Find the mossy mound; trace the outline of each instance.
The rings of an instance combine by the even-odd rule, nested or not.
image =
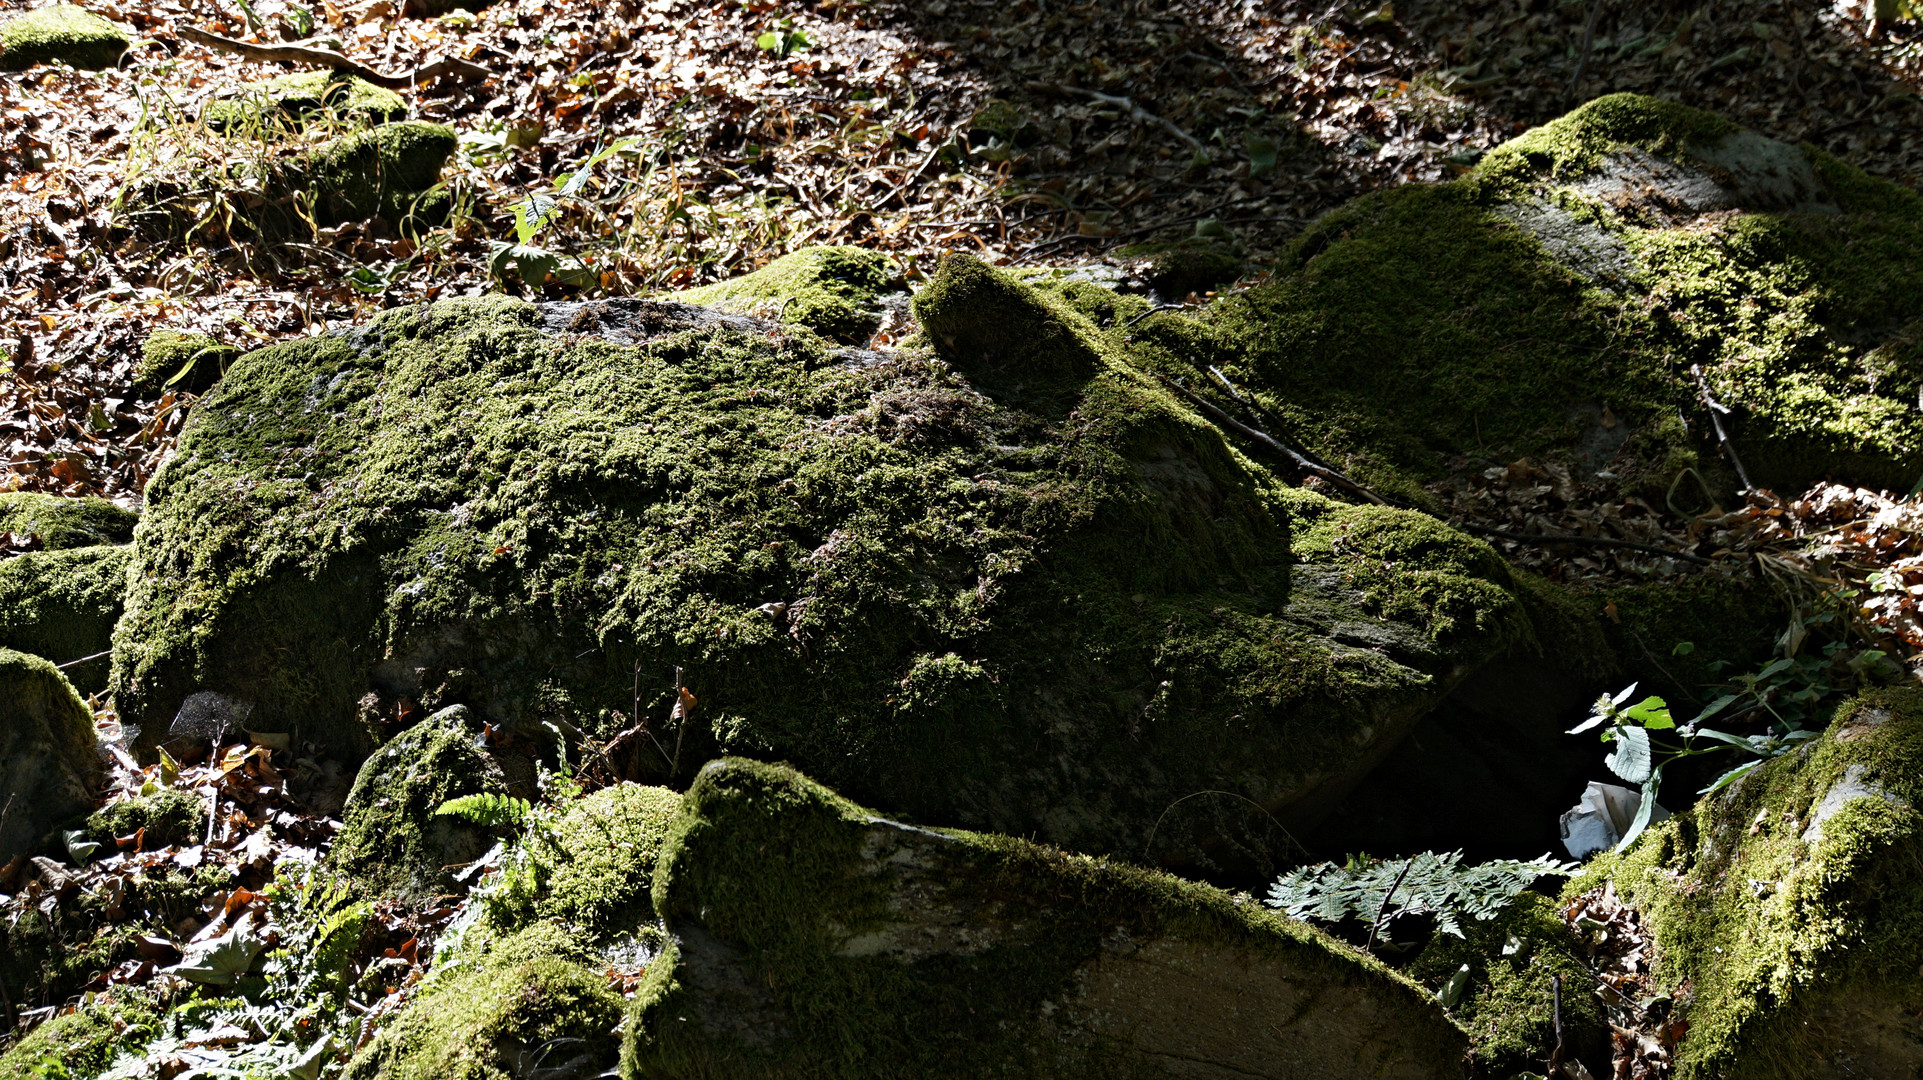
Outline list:
[[[294,341],[243,356],[193,414],[178,452],[150,485],[128,612],[116,630],[116,702],[135,724],[163,728],[187,695],[205,688],[246,699],[260,719],[349,754],[371,749],[365,718],[406,698],[430,708],[457,702],[535,735],[545,720],[606,736],[639,718],[651,725],[629,775],[679,783],[720,752],[791,759],[895,813],[1040,837],[1085,850],[1143,853],[1172,864],[1267,865],[1285,839],[1264,813],[1232,800],[1176,800],[1201,790],[1231,790],[1271,812],[1354,777],[1453,685],[1495,656],[1532,651],[1557,613],[1533,602],[1490,548],[1415,512],[1347,506],[1282,486],[1135,367],[1119,330],[1105,335],[1063,303],[969,259],[950,259],[917,305],[940,353],[835,353],[810,332],[653,301],[537,306],[493,296],[391,312],[352,334]],[[670,718],[678,667],[695,706],[683,727]]]
[[[81,69],[101,69],[114,67],[131,42],[127,33],[114,23],[74,5],[56,4],[11,17],[0,24],[0,70],[23,70],[37,65],[59,62]]]
[[[443,803],[462,796],[506,793],[506,786],[498,766],[478,744],[482,732],[467,708],[458,705],[443,709],[400,734],[365,760],[342,810],[342,824],[327,860],[377,893],[414,897],[452,891],[450,869],[482,857],[492,842],[487,830],[458,816],[436,814]]]
[[[0,827],[0,863],[36,848],[46,832],[58,823],[91,810],[91,793],[102,773],[91,712],[69,682],[49,660],[0,647],[0,806],[11,807]]]
[[[1870,692],[1842,706],[1827,733],[1800,750],[1771,762],[1650,831],[1622,856],[1604,856],[1569,887],[1577,891],[1607,880],[1641,912],[1657,943],[1656,975],[1690,1026],[1675,1055],[1678,1078],[1811,1078],[1914,1075],[1923,1064],[1923,1004],[1923,813],[1923,689],[1907,687]]]
[[[1173,1063],[1194,1080],[1234,1077],[1460,1076],[1466,1040],[1425,991],[1316,931],[1207,886],[1006,837],[914,828],[883,819],[783,767],[726,758],[706,765],[685,799],[656,870],[654,900],[675,943],[650,965],[624,1027],[622,1077],[1047,1077],[1051,1080],[1168,1076]]]
[[[373,84],[346,71],[311,71],[284,75],[244,86],[236,96],[210,102],[203,112],[203,122],[218,132],[254,136],[270,136],[285,130],[297,130],[317,120],[362,126],[400,121],[407,115],[407,104],[397,93]]]
[[[43,549],[53,550],[130,542],[139,514],[97,497],[69,498],[33,493],[0,493],[0,530],[18,537],[35,537]]]
[[[120,987],[109,994],[99,995],[74,1011],[46,1021],[12,1046],[0,1059],[0,1080],[46,1080],[71,1076],[92,1077],[104,1071],[117,1051],[125,1047],[142,1045],[159,1033],[159,1018],[153,1003],[143,991]]]
[[[153,794],[118,800],[98,810],[87,819],[86,828],[89,837],[110,849],[117,838],[140,834],[142,850],[152,850],[173,845],[186,845],[203,834],[208,815],[208,801],[195,792],[174,788],[165,788]]]
[[[484,918],[468,933],[502,937],[541,921],[562,926],[591,944],[602,945],[623,934],[654,941],[651,888],[655,863],[681,800],[679,793],[661,787],[624,783],[594,793],[568,807],[556,822],[533,831],[518,852],[514,870],[486,895]]]
[[[1463,938],[1438,933],[1410,966],[1407,974],[1439,990],[1466,964],[1470,972],[1453,1014],[1472,1038],[1473,1077],[1501,1080],[1540,1070],[1557,1043],[1555,978],[1560,977],[1561,1024],[1566,1058],[1581,1061],[1594,1077],[1609,1075],[1611,1062],[1610,1030],[1581,943],[1562,920],[1553,901],[1539,894],[1525,891],[1494,921],[1465,920]]]
[[[239,350],[223,344],[209,335],[162,329],[154,331],[143,343],[141,360],[133,385],[135,392],[145,397],[158,397],[169,390],[200,394],[212,386],[239,355]]]
[[[674,294],[673,300],[805,326],[835,342],[860,345],[873,335],[882,320],[881,301],[888,294],[905,292],[906,287],[889,258],[882,253],[853,247],[810,247],[779,258],[761,269],[738,278]]]
[[[1528,456],[1570,459],[1589,473],[1613,467],[1626,485],[1661,493],[1687,465],[1729,484],[1690,367],[1700,366],[1757,484],[1797,490],[1821,475],[1904,490],[1923,472],[1923,420],[1915,408],[1923,356],[1905,344],[1923,274],[1912,254],[1923,241],[1923,199],[1814,150],[1773,142],[1702,111],[1631,95],[1601,98],[1490,153],[1473,175],[1447,184],[1407,186],[1365,197],[1319,221],[1298,241],[1278,280],[1217,306],[1213,329],[1238,343],[1224,370],[1294,425],[1296,437],[1386,489],[1407,491],[1450,470]],[[1633,430],[1630,459],[1610,464],[1614,448],[1594,430],[1598,406],[1607,406]],[[1678,406],[1690,417],[1688,432],[1674,421]]]
[[[121,613],[131,549],[125,546],[104,545],[63,550],[33,552],[0,561],[0,647],[43,656],[61,664],[108,652],[112,630]],[[68,678],[78,689],[92,693],[106,688],[111,663],[104,658],[66,669]]]
[[[524,1077],[584,1078],[598,1076],[615,1061],[623,998],[609,987],[607,962],[557,926],[541,924],[489,946],[483,953],[465,955],[457,965],[438,965],[425,990],[349,1063],[345,1080],[519,1080]]]

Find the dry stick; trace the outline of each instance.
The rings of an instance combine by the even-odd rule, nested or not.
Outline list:
[[[1210,789],[1204,789],[1181,797],[1173,801],[1165,808],[1152,825],[1144,844],[1144,859],[1148,860],[1154,837],[1166,815],[1178,805],[1190,799],[1204,795],[1221,795],[1237,799],[1252,806],[1267,817],[1304,855],[1312,856],[1308,849],[1286,829],[1274,815],[1265,808],[1247,797],[1233,792]]]
[[[1547,1064],[1546,1072],[1551,1080],[1564,1080],[1563,1059],[1565,1052],[1565,1043],[1560,1014],[1560,975],[1552,972],[1552,1001],[1554,1032],[1556,1043]]]
[[[1100,102],[1124,109],[1137,121],[1159,125],[1190,147],[1195,154],[1207,157],[1206,148],[1198,139],[1171,121],[1147,110],[1132,101],[1129,97],[1113,95],[1070,85],[1030,84],[1035,87],[1083,95]]]
[[[1569,534],[1530,534],[1497,529],[1466,522],[1455,523],[1455,527],[1478,534],[1538,545],[1562,543],[1630,549],[1671,557],[1703,565],[1710,565],[1712,560],[1696,554],[1675,549],[1606,537],[1591,537]]]
[[[1265,417],[1272,426],[1285,426],[1281,419],[1253,398],[1245,394],[1228,379],[1226,375],[1213,365],[1208,365],[1207,370],[1212,380],[1251,415]],[[1316,465],[1335,473],[1340,473],[1325,460],[1304,449],[1301,454]],[[1389,505],[1386,500],[1376,499],[1378,505]]]
[[[1594,31],[1602,5],[1602,0],[1593,0],[1585,25],[1578,64],[1565,92],[1565,98],[1572,104],[1577,93],[1591,53]]]
[[[57,669],[64,670],[111,656],[111,649],[57,665]]]
[[[1175,381],[1163,376],[1162,381],[1223,425],[1287,458],[1299,470],[1318,477],[1339,488],[1376,505],[1390,505],[1383,499],[1335,470],[1319,465],[1302,454],[1281,443],[1265,432],[1238,421],[1223,410]]]
[[[1414,858],[1410,857],[1407,861],[1382,901],[1372,925],[1370,934],[1365,945],[1365,952],[1373,955],[1374,946],[1385,915],[1395,893],[1403,882],[1413,865]]]
[[[239,55],[251,60],[263,62],[283,62],[312,67],[345,69],[368,82],[389,89],[405,89],[437,77],[487,78],[493,76],[493,71],[471,62],[450,57],[444,57],[404,75],[391,75],[378,72],[333,50],[293,45],[262,45],[225,38],[184,24],[175,28],[179,36],[206,47]]]
[[[1690,370],[1698,389],[1700,398],[1709,411],[1713,426],[1719,442],[1719,446],[1730,461],[1743,485],[1743,494],[1756,489],[1751,481],[1727,434],[1721,421],[1721,415],[1727,414],[1730,410],[1714,399],[1698,364],[1692,364]]]

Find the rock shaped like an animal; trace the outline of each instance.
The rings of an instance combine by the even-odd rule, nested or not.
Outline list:
[[[1870,692],[1842,706],[1828,731],[1799,750],[1764,764],[1683,814],[1657,825],[1627,853],[1592,864],[1587,883],[1608,880],[1642,915],[1656,942],[1655,976],[1674,993],[1689,1031],[1676,1050],[1678,1080],[1915,1076],[1923,1067],[1923,875],[1923,689],[1905,687]]]
[[[708,764],[686,796],[656,869],[655,900],[673,943],[649,968],[626,1023],[620,1075],[629,1079],[725,1076],[861,1078],[1043,1076],[1059,1079],[1181,1076],[1196,1080],[1462,1076],[1467,1040],[1427,992],[1314,930],[1210,887],[1005,837],[923,829],[880,818],[784,767],[727,759]]]
[[[10,649],[0,648],[0,862],[33,850],[53,827],[92,808],[92,793],[103,773],[90,709],[51,661]]]
[[[158,731],[196,690],[248,700],[262,725],[291,725],[345,755],[371,750],[370,723],[392,719],[403,697],[431,708],[458,702],[538,736],[547,719],[620,742],[624,768],[635,778],[684,782],[703,759],[732,752],[796,761],[863,799],[918,818],[1036,836],[1085,851],[1143,853],[1171,865],[1264,865],[1286,840],[1268,815],[1351,782],[1451,687],[1496,656],[1535,648],[1545,609],[1487,546],[1416,512],[1343,505],[1281,484],[1131,363],[1125,346],[1058,301],[983,266],[951,258],[923,310],[961,346],[1006,359],[1016,345],[993,337],[1041,325],[1069,360],[984,369],[991,394],[973,384],[976,355],[835,351],[807,332],[668,302],[533,305],[495,296],[393,312],[351,334],[292,342],[243,356],[196,411],[177,454],[150,486],[130,606],[116,633],[116,700],[127,718]]]

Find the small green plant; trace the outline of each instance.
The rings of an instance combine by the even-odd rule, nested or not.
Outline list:
[[[1493,920],[1512,900],[1541,876],[1570,874],[1578,864],[1558,862],[1546,855],[1531,861],[1501,860],[1463,866],[1461,850],[1445,854],[1425,852],[1403,860],[1381,860],[1364,854],[1353,856],[1341,867],[1329,862],[1294,870],[1274,881],[1265,903],[1296,918],[1310,918],[1336,925],[1353,918],[1368,924],[1370,951],[1377,937],[1397,918],[1414,915],[1434,917],[1438,931],[1462,937],[1462,919]]]
[[[575,201],[583,197],[595,166],[635,146],[639,138],[623,138],[596,151],[577,170],[554,177],[550,192],[533,192],[513,205],[515,241],[490,241],[490,268],[496,279],[503,279],[510,268],[522,282],[537,287],[552,279],[573,287],[590,288],[598,282],[598,274],[579,257],[551,250],[535,243],[541,232]]]
[[[453,816],[483,827],[517,827],[527,824],[532,814],[532,809],[528,800],[492,793],[483,793],[460,797],[443,802],[435,811],[436,816]]]
[[[805,30],[793,29],[793,17],[783,17],[772,30],[760,34],[756,39],[757,47],[779,59],[784,58],[794,52],[810,48],[814,41]]]

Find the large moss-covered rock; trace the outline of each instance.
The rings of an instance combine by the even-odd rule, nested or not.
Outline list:
[[[63,550],[33,552],[0,561],[0,646],[49,658],[62,664],[105,653],[110,648],[112,629],[121,612],[131,549],[125,546],[101,545]],[[70,681],[85,692],[98,692],[106,687],[110,665],[104,657],[66,670]]]
[[[1923,689],[1905,687],[1867,693],[1842,707],[1825,735],[1796,752],[1770,762],[1649,832],[1624,856],[1603,856],[1571,889],[1587,888],[1606,878],[1643,916],[1657,943],[1656,977],[1673,993],[1688,1030],[1676,1055],[1678,1078],[1814,1078],[1916,1075],[1923,1063],[1923,813]]]
[[[42,549],[53,550],[129,542],[139,518],[137,513],[96,497],[69,498],[33,493],[0,493],[0,532],[10,533],[17,538],[35,537]]]
[[[906,291],[899,273],[884,253],[844,246],[807,248],[772,261],[768,266],[738,278],[678,293],[674,300],[806,326],[825,337],[848,344],[860,344],[872,336],[882,320],[881,301],[888,294]]]
[[[298,130],[316,119],[357,126],[401,121],[407,114],[406,102],[395,92],[375,85],[348,72],[319,70],[282,75],[243,87],[235,95],[208,103],[202,119],[212,129],[225,133],[258,137],[275,135],[287,130]]]
[[[1923,470],[1923,416],[1915,409],[1923,368],[1913,299],[1923,287],[1923,266],[1912,255],[1923,240],[1923,199],[1813,149],[1775,142],[1707,113],[1630,94],[1600,98],[1491,152],[1472,175],[1447,184],[1406,186],[1365,197],[1312,225],[1275,281],[1217,306],[1211,330],[1237,342],[1223,369],[1282,415],[1305,443],[1386,489],[1416,495],[1415,485],[1453,469],[1483,467],[1483,454],[1550,455],[1661,493],[1686,465],[1727,477],[1689,366],[1699,365],[1756,483],[1795,489],[1824,474],[1905,490]],[[1194,363],[1210,356],[1167,317],[1142,330]]]
[[[1467,1040],[1426,992],[1317,931],[1203,885],[1004,837],[916,828],[878,817],[784,767],[727,758],[707,765],[687,795],[656,869],[654,899],[674,942],[651,966],[627,1017],[621,1067],[623,1077],[1035,1077],[1316,1078],[1461,1076]]]
[[[364,762],[342,810],[342,825],[327,859],[375,891],[411,897],[451,891],[454,883],[449,870],[480,858],[493,842],[486,829],[467,818],[436,812],[449,800],[471,795],[505,795],[507,787],[498,765],[478,743],[483,732],[466,707],[458,705],[443,709],[395,737]]]
[[[91,711],[54,664],[45,659],[0,647],[0,808],[4,808],[4,819],[0,821],[0,863],[35,848],[50,828],[68,818],[85,813],[92,806],[91,793],[102,775]]]
[[[0,70],[23,70],[37,65],[58,62],[82,69],[112,68],[131,42],[125,30],[103,18],[71,4],[56,4],[13,16],[0,24]]]
[[[1268,815],[1351,782],[1447,690],[1497,656],[1528,654],[1563,612],[1535,601],[1489,547],[1416,512],[1345,505],[1284,486],[1139,370],[1120,329],[1105,334],[1062,302],[969,259],[949,259],[918,306],[937,353],[835,352],[808,332],[658,301],[536,306],[493,296],[396,311],[353,333],[282,344],[244,356],[193,414],[178,451],[150,486],[130,606],[116,632],[116,702],[136,724],[164,726],[187,695],[204,688],[246,699],[263,725],[291,724],[340,752],[368,752],[367,720],[407,698],[431,708],[456,701],[534,734],[546,719],[604,736],[638,720],[629,775],[680,782],[718,752],[790,759],[894,813],[1039,837],[1084,850],[1135,852],[1169,863],[1262,866],[1286,839]],[[674,713],[677,668],[689,697]]]
[[[159,1033],[159,1019],[153,1002],[145,991],[117,986],[112,993],[97,996],[72,1011],[45,1021],[0,1056],[0,1080],[65,1080],[69,1077],[94,1077],[106,1069],[119,1049],[141,1046]]]

